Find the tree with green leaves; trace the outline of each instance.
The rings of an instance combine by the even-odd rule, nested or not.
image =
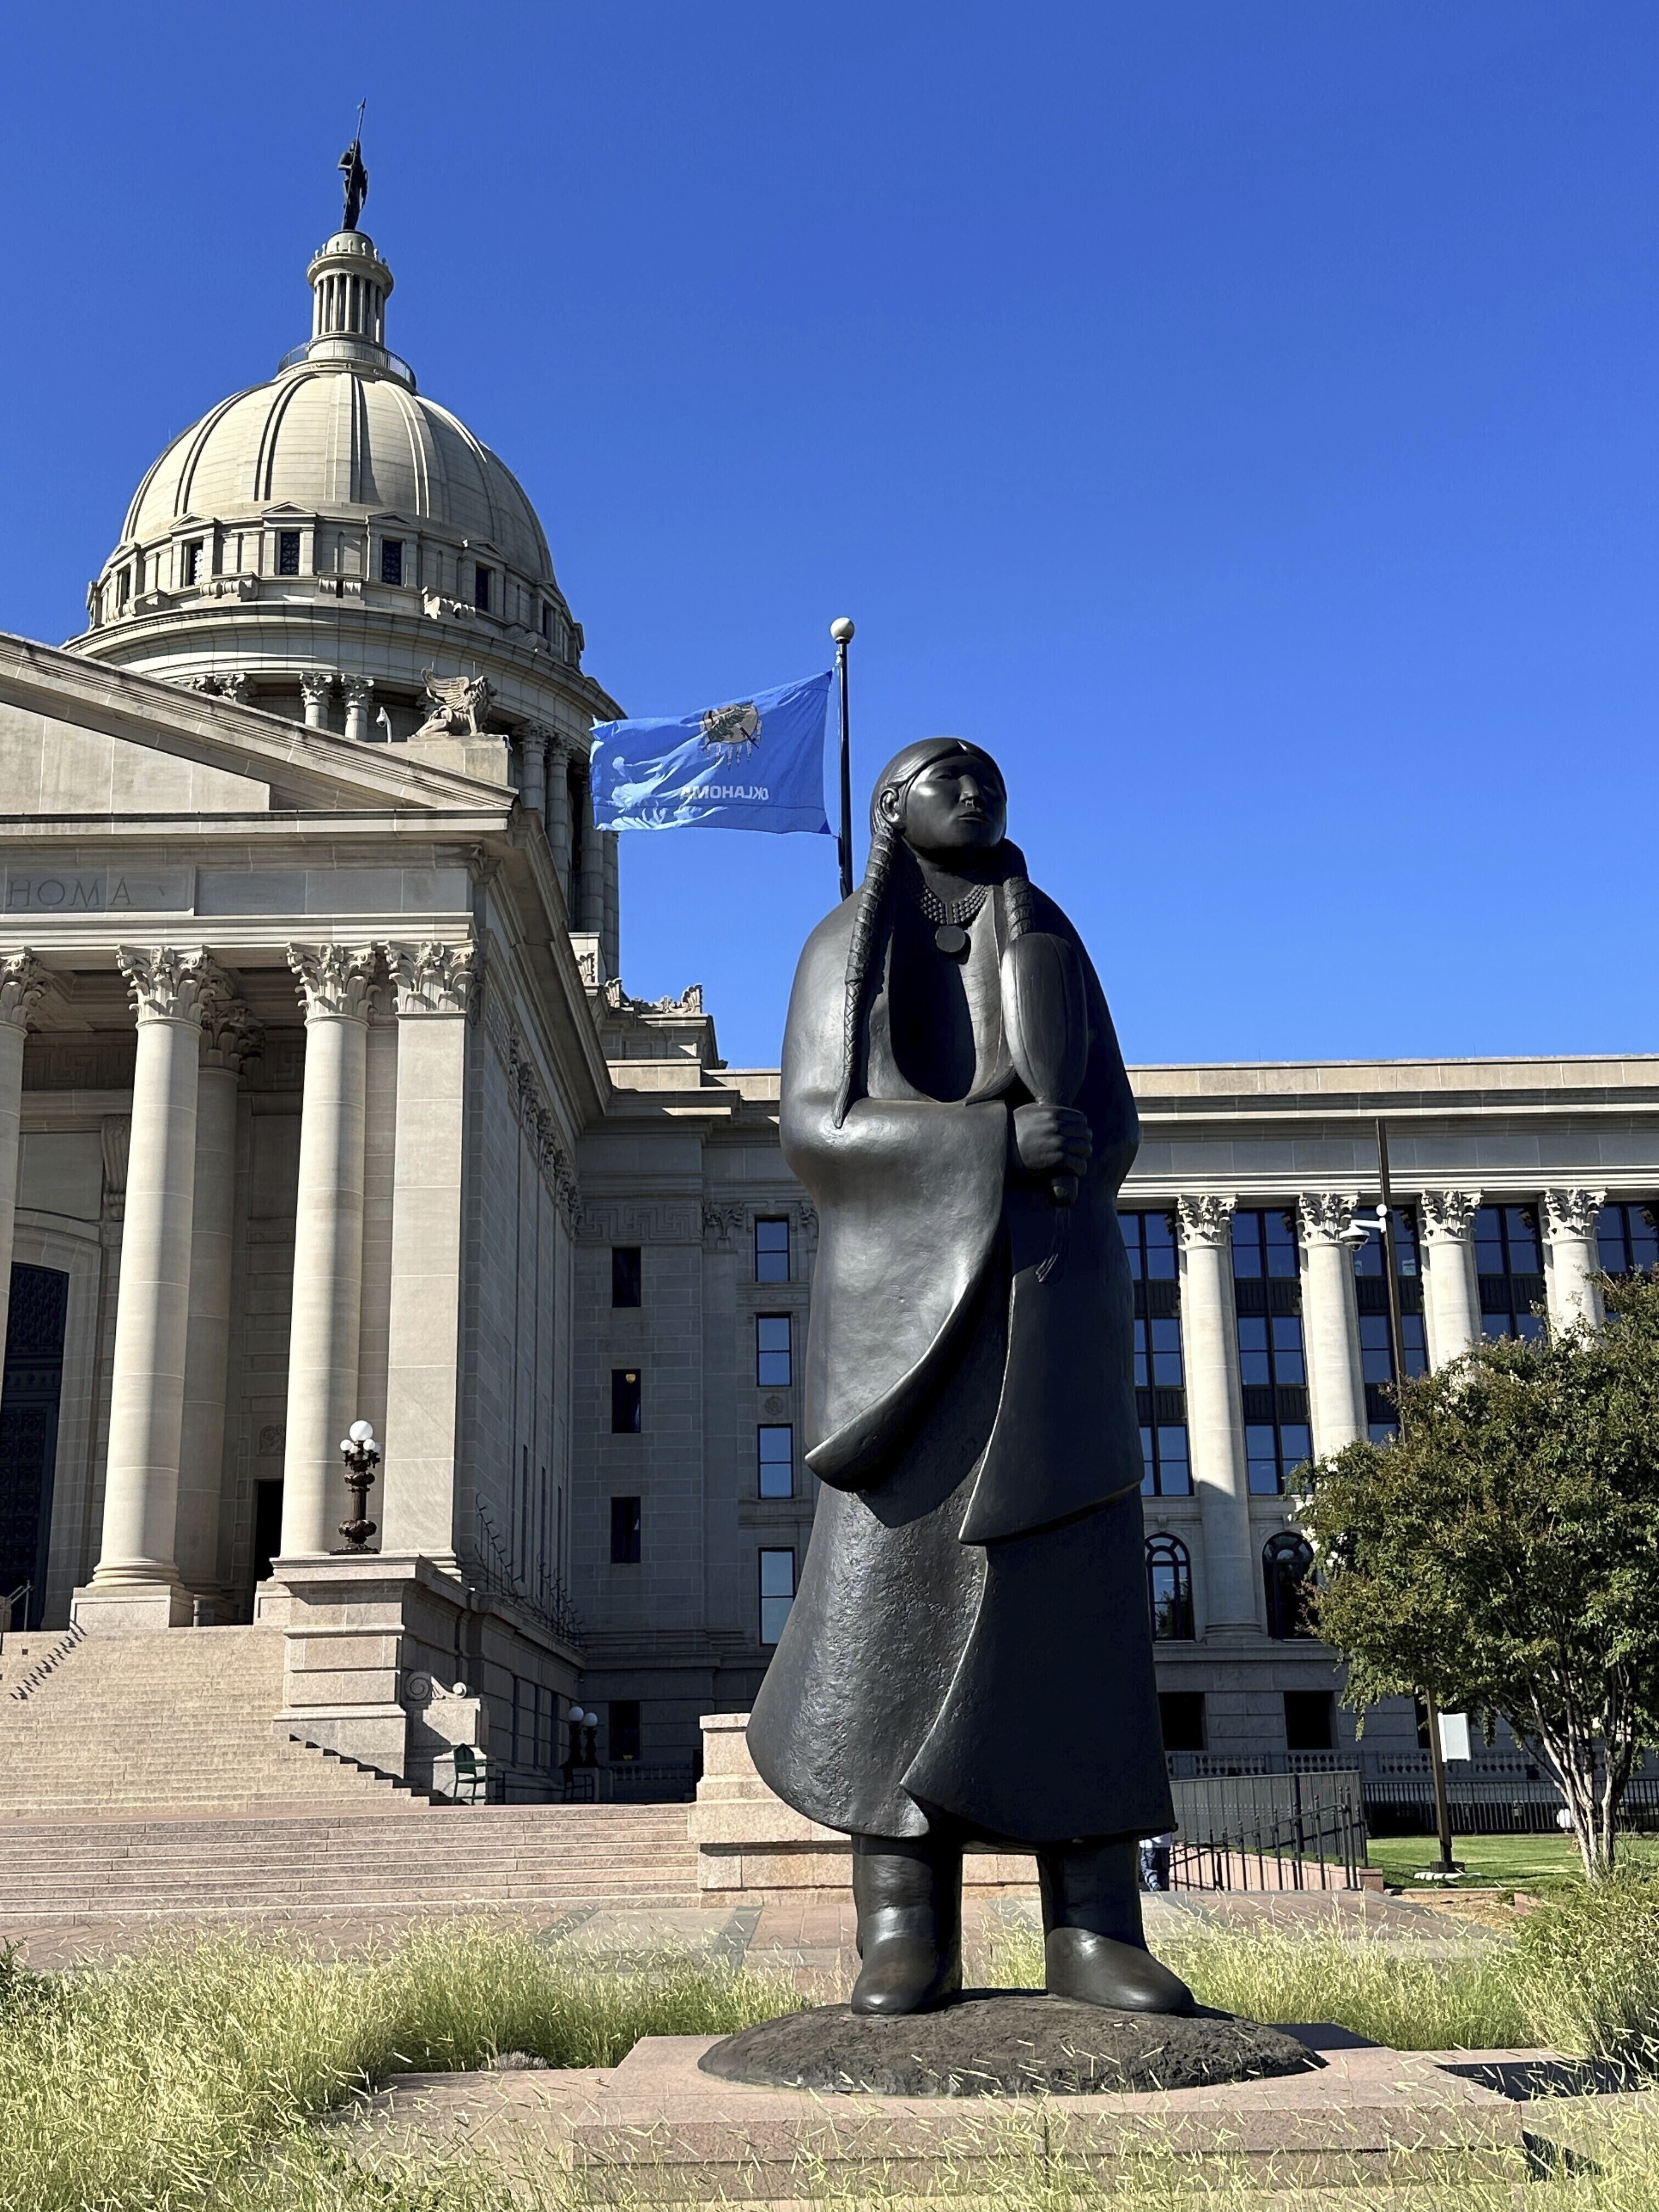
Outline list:
[[[1602,1281],[1609,1319],[1531,1341],[1486,1340],[1457,1361],[1398,1388],[1401,1433],[1394,1442],[1352,1443],[1309,1470],[1303,1516],[1315,1547],[1320,1583],[1310,1601],[1321,1633],[1350,1663],[1345,1701],[1361,1709],[1389,1694],[1427,1693],[1443,1709],[1499,1717],[1559,1778],[1589,1880],[1613,1871],[1619,1807],[1640,1752],[1659,1743],[1659,1269],[1654,1274]]]

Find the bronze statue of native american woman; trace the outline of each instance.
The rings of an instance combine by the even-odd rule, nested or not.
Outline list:
[[[1003,777],[978,747],[945,738],[907,747],[878,780],[864,884],[810,937],[793,988],[782,1073],[782,1148],[821,1220],[806,1358],[807,1464],[823,1484],[800,1587],[749,1724],[757,1768],[788,1804],[851,1837],[861,1969],[851,2002],[857,2012],[904,2014],[945,2001],[960,1985],[960,1884],[965,1843],[1035,1851],[1040,1869],[1049,1990],[1085,2002],[1166,2013],[1191,2009],[1190,1992],[1145,1949],[1137,1880],[1137,1838],[1173,1826],[1156,1698],[1145,1570],[1131,1283],[1114,1200],[1139,1145],[1136,1112],[1100,982],[1069,920],[1030,882],[1023,854],[1006,838]]]

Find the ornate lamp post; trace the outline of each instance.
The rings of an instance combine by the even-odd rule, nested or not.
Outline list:
[[[369,1422],[360,1419],[353,1424],[347,1437],[342,1440],[340,1449],[344,1463],[346,1485],[353,1494],[354,1516],[339,1525],[339,1532],[346,1540],[346,1550],[352,1553],[367,1553],[369,1539],[376,1533],[377,1524],[366,1517],[367,1492],[374,1482],[381,1455]]]

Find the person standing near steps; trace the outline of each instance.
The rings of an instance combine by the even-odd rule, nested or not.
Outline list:
[[[945,737],[906,747],[877,780],[865,882],[807,940],[794,982],[782,1060],[783,1154],[818,1209],[820,1232],[805,1364],[807,1464],[823,1483],[800,1587],[748,1726],[757,1771],[796,1810],[850,1835],[861,1968],[851,2001],[855,2012],[902,2014],[944,2002],[961,1986],[961,1857],[969,1841],[1036,1852],[1040,1869],[1048,1990],[1087,2002],[1156,2012],[1189,2012],[1191,1992],[1146,1949],[1138,1880],[1138,1838],[1174,1826],[1156,1698],[1145,1572],[1131,1283],[1115,1201],[1139,1144],[1138,1118],[1103,991],[1072,923],[1030,880],[1023,854],[1006,837],[1006,789],[994,760],[979,747]]]

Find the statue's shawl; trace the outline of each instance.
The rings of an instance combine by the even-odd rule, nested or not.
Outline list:
[[[842,1070],[847,955],[857,902],[852,900],[821,922],[804,950],[792,997],[783,1054],[781,1131],[784,1156],[817,1206],[821,1226],[805,1367],[805,1459],[814,1474],[836,1487],[873,1487],[948,1378],[1008,1231],[1017,1279],[1047,1251],[1054,1216],[1045,1192],[1008,1186],[1009,1106],[1001,1094],[947,1105],[923,1097],[855,1095],[841,1128],[832,1118]],[[1084,1372],[1054,1377],[1072,1397],[1097,1374],[1112,1399],[1106,1339],[1127,1335],[1127,1318],[1095,1310],[1106,1286],[1085,1256],[1103,1235],[1117,1247],[1111,1202],[1137,1146],[1137,1120],[1103,994],[1069,921],[1038,893],[1036,927],[1065,933],[1084,958],[1093,1039],[1088,1076],[1077,1102],[1090,1117],[1097,1147],[1074,1226],[1081,1266],[1064,1268],[1052,1285],[1047,1327],[1019,1328],[1018,1303],[1038,1297],[1036,1287],[1016,1281],[1016,1370],[1025,1365],[1024,1339],[1042,1366],[1062,1350]],[[965,1536],[979,1541],[1080,1509],[1140,1479],[1132,1396],[1124,1409],[1101,1407],[1107,1432],[1124,1430],[1134,1451],[1092,1449],[1033,1486],[1028,1468],[1017,1505],[1000,1477],[976,1501]],[[1120,1248],[1115,1266],[1110,1306],[1126,1303],[1128,1285]],[[1047,1358],[1038,1340],[1064,1319]],[[880,976],[887,934],[884,927],[872,969]],[[1054,1487],[1051,1508],[1034,1493]]]

